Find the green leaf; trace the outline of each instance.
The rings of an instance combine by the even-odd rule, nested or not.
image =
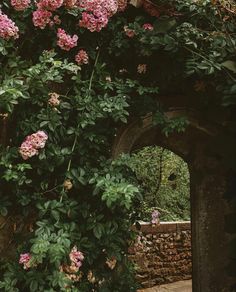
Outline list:
[[[165,33],[169,31],[171,29],[176,25],[176,20],[174,19],[159,19],[161,20],[157,20],[154,24],[155,30],[155,32],[160,33]]]
[[[5,207],[0,207],[0,214],[3,216],[7,216],[8,212],[7,208]]]
[[[33,279],[32,281],[31,279],[30,286],[30,291],[35,292],[33,291],[38,291],[38,282],[37,281]]]
[[[220,64],[222,65],[222,66],[235,73],[236,73],[236,62],[231,60],[228,60]]]
[[[58,221],[60,218],[59,212],[56,210],[52,210],[51,213],[52,217],[56,220]]]
[[[93,232],[94,234],[97,239],[100,239],[104,231],[103,225],[102,224],[98,224],[94,227]]]

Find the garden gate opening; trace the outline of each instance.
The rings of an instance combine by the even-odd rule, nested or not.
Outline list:
[[[130,247],[130,259],[135,263],[136,269],[136,278],[143,288],[149,288],[165,284],[174,283],[187,291],[191,292],[192,266],[191,241],[190,202],[190,177],[187,163],[180,157],[166,148],[155,146],[148,146],[131,153],[128,164],[133,169],[142,193],[143,200],[135,207],[139,221],[136,225],[136,231],[138,234],[135,244]]]

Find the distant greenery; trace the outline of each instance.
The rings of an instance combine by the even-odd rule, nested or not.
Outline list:
[[[161,214],[160,221],[179,220],[190,220],[190,177],[187,163],[183,161],[183,159],[167,149],[155,146],[151,147],[146,147],[133,154],[130,159],[130,166],[134,171],[143,191],[144,200],[139,208],[141,220],[150,220],[150,215],[153,209],[158,209]]]

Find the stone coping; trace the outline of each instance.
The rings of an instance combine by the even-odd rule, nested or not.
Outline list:
[[[139,223],[141,228],[138,230],[134,225],[133,230],[139,231],[140,231],[145,234],[155,234],[162,233],[175,232],[191,230],[191,223],[190,221],[186,221],[168,222],[160,222],[160,224],[156,225],[152,225],[151,223],[147,222],[140,221]]]

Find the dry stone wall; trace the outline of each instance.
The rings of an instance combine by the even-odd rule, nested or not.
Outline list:
[[[142,224],[139,232],[140,234],[134,246],[130,247],[130,259],[137,265],[137,281],[144,287],[150,287],[161,284],[190,279],[192,278],[192,266],[191,243],[191,227],[190,222],[168,222],[164,223],[161,223],[157,226],[152,226],[149,224]]]

